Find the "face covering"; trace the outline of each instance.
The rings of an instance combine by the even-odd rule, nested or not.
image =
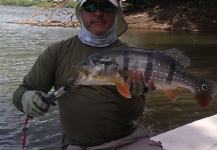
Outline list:
[[[81,29],[79,33],[78,34],[79,39],[85,44],[90,45],[88,46],[100,47],[104,47],[108,46],[113,43],[117,40],[116,29],[117,31],[117,17],[116,15],[115,21],[113,25],[106,34],[99,36],[95,35],[91,33],[87,30],[86,29],[83,24],[82,19],[81,22]]]

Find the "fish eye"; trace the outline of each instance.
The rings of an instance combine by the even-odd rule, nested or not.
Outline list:
[[[207,86],[208,85],[204,84],[202,86],[202,91],[207,91]]]
[[[92,59],[91,61],[94,65],[97,64],[98,64],[99,60],[97,59]]]

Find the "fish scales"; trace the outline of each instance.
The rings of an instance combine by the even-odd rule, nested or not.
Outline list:
[[[124,55],[126,52],[122,55],[120,54],[116,54],[122,56],[123,56],[123,60],[129,60],[127,61],[123,61],[123,63],[119,57],[114,58],[116,62],[118,62],[121,71],[122,70],[131,70],[135,69],[139,70],[143,72],[144,78],[146,82],[151,79],[156,80],[154,79],[161,80],[166,80],[167,85],[171,84],[172,81],[174,76],[175,68],[175,61],[174,63],[173,59],[168,59],[168,56],[166,55],[161,55],[164,53],[160,53],[160,54],[154,51],[150,50],[143,50],[136,53],[132,52],[127,55]],[[123,67],[123,68],[121,67],[122,65]],[[127,65],[127,69],[126,67]]]
[[[137,54],[131,54],[128,63],[131,63],[126,66],[131,66],[128,70],[136,69],[141,71],[144,72],[144,77],[146,82],[150,79],[152,79],[155,83],[159,82],[163,82],[159,85],[165,86],[160,88],[157,84],[156,86],[158,86],[161,91],[164,87],[171,88],[176,88],[177,86],[178,85],[182,87],[189,88],[193,92],[194,88],[190,88],[188,85],[194,82],[195,78],[190,74],[186,71],[182,69],[178,66],[176,66],[176,62],[172,59],[174,58],[169,57],[162,52],[150,50],[143,50]],[[119,58],[116,58],[117,63],[118,62]],[[139,64],[134,62],[140,62]],[[196,89],[196,85],[192,85],[195,87]]]
[[[74,82],[75,85],[115,85],[120,93],[124,96],[129,98],[129,87],[127,86],[121,86],[126,84],[127,77],[132,74],[132,70],[137,70],[142,72],[146,83],[151,79],[154,83],[156,89],[165,91],[168,97],[172,100],[174,100],[178,98],[177,88],[184,88],[188,89],[193,93],[198,104],[202,107],[206,107],[217,94],[217,82],[205,79],[201,79],[194,76],[185,70],[190,64],[190,59],[180,51],[176,49],[171,49],[167,51],[162,51],[151,49],[145,49],[130,47],[121,47],[99,52],[93,55],[76,66],[75,67],[78,72],[79,76]],[[128,89],[121,89],[126,87]],[[125,93],[128,93],[126,96]]]

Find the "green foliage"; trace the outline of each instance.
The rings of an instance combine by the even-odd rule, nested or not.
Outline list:
[[[50,0],[51,1],[47,0],[0,0],[0,5],[6,5],[21,6],[35,6],[44,7],[49,5],[49,3],[50,5],[52,1]],[[75,7],[77,4],[78,3],[73,1],[75,0],[69,0],[66,5],[65,7],[68,7],[75,8]]]
[[[32,6],[37,4],[37,2],[33,0],[0,0],[0,5],[7,5],[22,6]]]
[[[18,5],[19,1],[15,0],[1,0],[0,3],[2,5]]]
[[[65,7],[71,8],[75,8],[78,3],[79,2],[75,2],[74,0],[69,0],[66,5]]]

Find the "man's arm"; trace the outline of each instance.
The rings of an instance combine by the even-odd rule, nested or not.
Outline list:
[[[48,92],[52,87],[54,83],[54,79],[56,64],[56,57],[54,51],[49,48],[51,47],[48,47],[44,52],[40,54],[36,61],[31,69],[23,79],[23,81],[21,85],[17,88],[13,94],[13,103],[19,111],[24,112],[28,109],[28,104],[25,108],[25,111],[23,106],[25,102],[27,105],[27,100],[29,97],[29,102],[32,101],[32,103],[40,103],[41,99],[37,94],[37,92],[36,92],[35,96],[33,91],[40,91],[44,94],[43,95]],[[34,100],[36,102],[33,102],[33,98]],[[27,91],[31,91],[31,93],[29,92]],[[42,105],[44,106],[43,102]],[[25,96],[25,97],[22,96],[26,95]]]

